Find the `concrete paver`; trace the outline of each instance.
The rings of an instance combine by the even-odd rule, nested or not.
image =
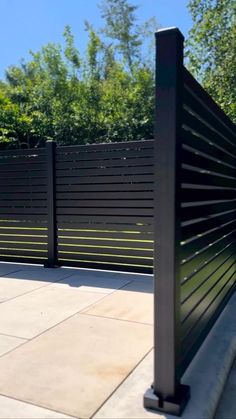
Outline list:
[[[50,269],[48,273],[44,268],[32,268],[30,269],[24,269],[14,273],[6,273],[4,277],[0,277],[0,302],[3,302],[24,294],[31,291],[47,286],[56,281],[63,279],[71,273],[65,270],[55,269],[54,270]]]
[[[26,342],[27,340],[12,336],[8,336],[0,334],[0,356],[1,356],[11,350]]]
[[[16,265],[12,265],[12,266],[8,264],[1,264],[0,267],[0,276],[9,274],[17,271],[18,270],[22,269],[20,268]]]
[[[31,338],[39,334],[95,302],[102,298],[106,294],[88,292],[86,293],[78,291],[76,288],[65,287],[59,284],[41,288],[37,290],[17,298],[17,299],[8,301],[0,305],[0,333],[17,336],[24,338]]]
[[[0,395],[0,419],[74,419],[70,416],[69,416],[36,406],[6,397]]]
[[[91,272],[87,270],[79,270],[68,278],[64,280],[60,281],[60,284],[64,284],[65,287],[72,287],[76,288],[80,291],[84,291],[102,293],[109,294],[122,287],[129,283],[130,279],[129,280],[129,275],[125,276],[118,273],[107,273],[99,272],[95,273],[94,271]]]
[[[83,310],[85,313],[91,315],[118,319],[130,321],[134,321],[143,323],[152,324],[153,322],[153,284],[152,280],[147,280],[145,281],[134,281],[122,288],[122,290],[114,292],[113,294],[92,306],[88,309]]]
[[[236,360],[235,360],[231,370],[227,381],[225,386],[215,415],[215,419],[235,419],[236,417]]]
[[[143,406],[143,396],[148,387],[151,385],[153,378],[153,351],[151,351],[142,362],[124,382],[98,412],[94,415],[94,419],[150,419],[163,419],[167,416],[155,412],[147,411]]]
[[[82,418],[89,418],[95,412],[147,353],[152,346],[152,327],[148,325],[101,318],[78,314],[41,335],[0,359],[0,394],[12,397],[44,407]],[[84,296],[88,293],[80,293]]]
[[[46,269],[36,266],[0,264],[0,337],[0,419],[59,419],[70,417],[84,419],[93,417],[97,419],[170,419],[175,417],[145,410],[143,406],[143,395],[153,380],[152,324],[153,298],[152,291],[153,285],[151,276],[128,274],[81,269]],[[192,397],[183,414],[183,419],[209,419],[213,417],[222,389],[223,394],[215,419],[235,419],[236,363],[224,389],[224,385],[236,352],[235,294],[230,301],[183,377],[183,382],[191,386]]]
[[[57,281],[66,277],[71,276],[74,272],[74,270],[67,269],[63,268],[53,269],[54,268],[48,269],[43,268],[45,267],[29,266],[25,267],[25,266],[19,271],[14,273],[11,277],[19,279],[24,279],[35,280],[53,282]]]
[[[191,398],[186,407],[182,415],[182,419],[213,419],[219,400],[221,394],[233,360],[236,354],[236,324],[235,320],[236,308],[236,293],[231,299],[183,376],[182,382],[191,386]],[[151,351],[145,358],[103,405],[94,416],[95,419],[173,419],[177,417],[175,416],[160,414],[146,410],[143,406],[143,396],[145,392],[150,386],[153,380],[153,359],[154,355]],[[235,405],[236,383],[236,375],[233,371],[228,389],[230,390],[227,397],[227,385],[224,391],[227,408],[219,407],[220,415],[215,419],[235,419],[236,415]]]

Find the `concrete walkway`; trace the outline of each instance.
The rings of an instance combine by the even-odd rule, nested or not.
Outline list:
[[[235,360],[230,373],[227,381],[221,398],[216,412],[215,419],[235,419],[236,417],[236,358]]]
[[[89,418],[95,415],[116,390],[148,354],[153,346],[152,328],[153,286],[151,276],[61,268],[57,269],[45,269],[41,267],[0,263],[0,419],[19,419]]]
[[[66,268],[50,269],[33,266],[0,263],[0,419],[61,419],[65,418],[94,419],[173,419],[173,416],[159,414],[143,409],[143,394],[153,381],[153,338],[152,334],[153,304],[153,282],[151,276]],[[235,363],[226,387],[224,387],[233,361],[236,354],[236,295],[235,293],[183,377],[183,382],[191,386],[191,399],[183,414],[183,419],[212,419],[217,411],[215,419],[232,419],[236,417],[235,393],[236,389],[236,372]],[[223,396],[217,410],[220,397],[223,392]]]

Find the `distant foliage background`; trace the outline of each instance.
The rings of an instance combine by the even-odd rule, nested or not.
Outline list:
[[[190,0],[188,5],[193,21],[193,25],[186,43],[187,49],[186,53],[188,60],[188,65],[190,70],[230,118],[236,123],[236,0]]]
[[[154,93],[155,89],[154,78],[154,32],[159,28],[155,17],[141,25],[137,24],[136,11],[138,7],[125,0],[104,0],[98,5],[105,26],[96,31],[90,23],[85,22],[85,29],[88,33],[87,53],[81,54],[77,46],[70,25],[64,29],[64,45],[48,43],[39,52],[31,52],[31,60],[7,68],[5,81],[0,81],[0,148],[27,148],[43,146],[46,140],[54,139],[61,145],[124,141],[147,139],[153,137]],[[193,20],[193,26],[187,41],[187,61],[191,71],[198,78],[230,117],[235,120],[235,67],[235,3],[230,0],[190,0],[189,7]]]

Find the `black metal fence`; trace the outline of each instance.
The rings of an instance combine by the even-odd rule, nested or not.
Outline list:
[[[47,155],[45,149],[23,150],[0,151],[0,260],[7,261],[16,261],[34,263],[45,263],[47,259],[48,233],[47,230],[48,212],[47,195]]]
[[[43,263],[47,266],[63,265],[145,272],[152,272],[153,262],[153,144],[153,140],[133,142],[56,148],[56,144],[52,142],[47,143],[46,149],[8,151],[0,152],[0,174],[1,178],[0,195],[0,260]]]
[[[58,239],[58,260],[60,264],[113,269],[129,270],[147,272],[152,270],[153,262],[153,140],[149,141],[95,145],[76,147],[64,147],[56,149],[56,212]]]
[[[236,130],[233,124],[186,69],[183,64],[183,35],[175,28],[157,32],[157,67],[155,165],[154,236],[155,318],[155,352],[154,383],[152,389],[148,390],[144,399],[145,406],[154,409],[179,415],[190,397],[190,387],[181,384],[181,377],[236,287]]]

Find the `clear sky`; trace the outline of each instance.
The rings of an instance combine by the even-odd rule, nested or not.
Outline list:
[[[72,31],[76,38],[76,45],[83,51],[86,41],[86,35],[84,31],[84,19],[88,20],[95,28],[101,26],[99,11],[97,7],[99,0],[0,0],[0,14],[1,18],[0,33],[1,46],[0,55],[0,78],[4,78],[4,71],[9,65],[18,64],[21,58],[29,59],[29,50],[38,51],[40,47],[48,42],[62,42],[62,35],[65,25],[68,24],[72,27]],[[187,9],[188,0],[130,0],[135,4],[139,5],[138,16],[140,23],[154,16],[163,27],[178,26],[185,36],[191,26],[191,18]]]

